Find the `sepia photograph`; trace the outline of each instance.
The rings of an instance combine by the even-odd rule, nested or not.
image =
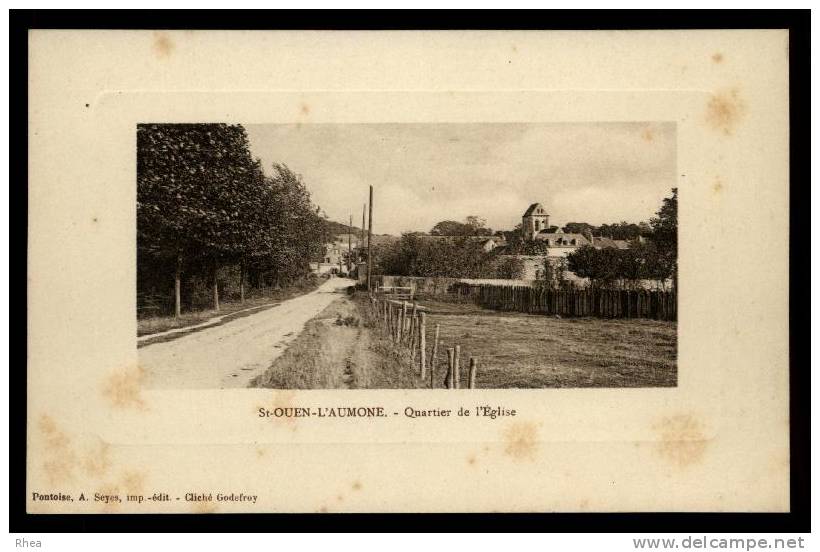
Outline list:
[[[146,387],[160,389],[274,388],[283,389],[388,389],[671,387],[677,386],[677,243],[676,126],[674,122],[475,124],[140,124],[137,128],[137,347]]]

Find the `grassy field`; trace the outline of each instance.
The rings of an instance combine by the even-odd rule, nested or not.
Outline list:
[[[228,301],[220,302],[220,310],[216,311],[212,309],[192,312],[183,312],[179,319],[172,316],[160,316],[141,318],[137,320],[137,337],[162,332],[173,329],[183,328],[199,324],[213,318],[246,310],[250,313],[272,306],[290,298],[310,292],[317,288],[324,280],[318,280],[314,285],[287,288],[269,292],[265,294],[246,298],[245,302],[235,301]]]
[[[273,363],[264,374],[250,383],[252,387],[287,389],[346,389],[369,388],[411,388],[425,386],[418,379],[409,363],[397,355],[391,344],[365,325],[360,307],[361,298],[340,297],[317,316],[308,322],[303,331]]]
[[[441,388],[446,374],[446,348],[461,346],[462,387],[466,387],[466,369],[471,355],[478,359],[477,388],[663,387],[676,386],[677,328],[674,322],[632,319],[563,318],[499,312],[482,309],[470,303],[451,303],[421,299],[418,303],[432,309],[427,319],[428,347],[432,348],[432,334],[435,323],[441,325],[438,363],[434,387]],[[288,389],[428,388],[430,381],[421,381],[407,359],[397,353],[392,343],[368,326],[364,297],[359,293],[354,297],[340,297],[306,325],[303,332],[252,386]]]
[[[608,387],[644,387],[677,386],[677,324],[673,322],[636,319],[560,318],[485,310],[471,304],[448,303],[420,298],[418,303],[433,309],[427,321],[429,329],[438,322],[441,326],[441,337],[438,372],[443,374],[446,369],[446,348],[460,345],[463,368],[471,356],[478,358],[477,388]]]

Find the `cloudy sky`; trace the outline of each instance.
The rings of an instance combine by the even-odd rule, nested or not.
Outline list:
[[[675,123],[552,123],[548,124],[348,124],[246,125],[253,155],[261,159],[267,173],[274,162],[283,162],[302,176],[315,201],[333,221],[346,222],[352,213],[355,226],[360,224],[369,184],[374,186],[374,233],[399,234],[404,231],[427,231],[440,220],[464,220],[469,214],[483,217],[492,229],[512,229],[530,203],[542,202],[550,216],[550,224],[562,225],[570,221],[598,224],[622,221],[639,222],[651,218],[676,182]]]

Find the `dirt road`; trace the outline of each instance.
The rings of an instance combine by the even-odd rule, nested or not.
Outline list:
[[[138,350],[139,365],[146,371],[145,387],[159,389],[205,389],[246,387],[253,378],[263,372],[286,348],[288,343],[297,337],[307,322],[319,313],[354,282],[341,278],[331,278],[315,291],[286,301],[272,308],[217,326],[200,330],[171,341],[144,346]]]

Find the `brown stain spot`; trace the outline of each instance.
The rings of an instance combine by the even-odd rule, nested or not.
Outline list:
[[[318,511],[320,513],[328,513],[328,509],[327,506],[321,506]]]
[[[127,494],[143,494],[145,487],[145,481],[146,477],[144,473],[139,471],[126,471],[120,479],[121,485]]]
[[[100,439],[97,444],[91,448],[89,452],[85,454],[83,461],[83,467],[86,474],[91,477],[102,477],[108,473],[112,465],[110,457],[110,445]]]
[[[714,53],[711,58],[713,62],[718,64],[722,62],[724,58],[723,54],[719,52]]]
[[[341,495],[337,495],[337,501],[342,502],[344,500],[344,496],[340,494]]]
[[[300,112],[301,114],[306,116],[310,114],[310,107],[307,103],[303,102],[300,105]]]
[[[112,374],[107,379],[104,383],[102,392],[104,397],[115,407],[124,408],[132,408],[144,409],[145,405],[140,393],[142,382],[144,381],[146,373],[143,367],[135,366]]]
[[[53,418],[45,414],[40,417],[38,424],[38,428],[44,440],[45,450],[45,458],[43,462],[43,468],[51,484],[58,485],[75,480],[75,467],[77,463],[77,458],[71,446],[71,440],[57,425]]]
[[[363,487],[363,486],[361,482],[357,480],[358,481],[354,481],[351,486],[352,490],[357,491],[361,490]]]
[[[746,112],[746,107],[737,89],[732,89],[727,91],[719,92],[711,96],[706,107],[706,121],[711,128],[727,136],[732,135],[736,127]]]
[[[467,464],[471,465],[475,465],[477,460],[476,456],[473,454],[474,455],[470,455],[467,459]]]
[[[266,454],[266,449],[262,447],[257,446],[255,450],[257,458],[263,458]]]
[[[154,33],[153,50],[158,58],[163,59],[170,57],[175,48],[175,44],[167,33],[159,32]]]
[[[510,425],[504,432],[503,437],[505,445],[504,453],[516,460],[534,459],[538,447],[537,438],[537,428],[535,424],[531,422],[517,422]]]
[[[296,393],[289,390],[278,390],[273,392],[273,397],[266,407],[268,409],[272,411],[278,408],[286,408],[294,406]],[[284,424],[289,425],[292,431],[296,431],[299,419],[295,417],[281,416],[283,417],[276,417],[266,418],[267,421],[274,424]]]
[[[98,217],[96,217],[96,216],[92,218],[92,222],[96,223],[99,222]]]
[[[589,508],[589,501],[588,499],[584,499],[580,502],[579,507],[579,509],[584,510],[588,510]]]
[[[641,138],[645,141],[648,142],[652,142],[654,139],[654,132],[652,128],[650,127],[646,127],[642,130],[641,134]]]
[[[724,186],[721,180],[722,179],[716,178],[712,186],[712,190],[715,195],[718,195],[723,190]]]
[[[700,461],[704,455],[708,442],[704,433],[705,427],[698,419],[691,415],[685,414],[665,417],[652,427],[660,438],[657,448],[658,453],[671,464],[684,468]]]

